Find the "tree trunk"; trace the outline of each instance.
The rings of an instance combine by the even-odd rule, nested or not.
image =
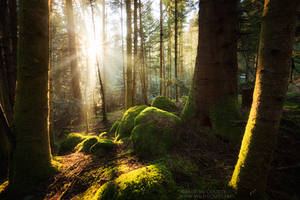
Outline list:
[[[107,85],[107,80],[106,57],[106,1],[104,0],[102,0],[102,63],[103,85],[104,96],[107,97],[107,88],[106,83]],[[105,106],[104,108],[106,113],[108,107],[110,106],[106,105],[110,102],[105,102]]]
[[[17,66],[16,62],[17,58],[17,27],[16,4],[16,0],[9,0],[11,1],[4,0],[0,0],[0,16],[2,20],[0,22],[0,32],[1,36],[0,43],[0,101],[7,116],[9,122],[12,122],[13,114],[13,108],[15,101],[16,74],[16,70]]]
[[[132,72],[132,31],[131,22],[132,24],[131,11],[131,0],[125,0],[126,8],[127,20],[126,18],[127,24],[127,29],[126,44],[126,48],[127,66],[126,72],[127,76],[127,92],[126,99],[127,97],[126,103],[126,107],[127,109],[133,105],[133,91]]]
[[[165,91],[164,84],[164,66],[165,68],[164,59],[164,45],[163,38],[164,34],[163,27],[163,13],[162,4],[162,0],[160,0],[160,94],[161,96],[165,96],[164,89]]]
[[[125,65],[124,46],[124,42],[123,37],[124,33],[123,22],[123,0],[120,1],[121,23],[121,45],[122,51],[121,49],[122,57],[122,70],[123,74],[122,72],[123,78],[123,93],[124,103],[124,107],[126,104],[126,76]]]
[[[142,12],[142,7],[141,0],[139,0],[139,22],[140,27],[139,31],[141,43],[140,52],[141,70],[141,80],[142,96],[144,104],[148,104],[147,90],[146,75],[145,55],[144,46],[144,36],[143,29]]]
[[[76,45],[76,37],[75,32],[74,17],[72,0],[66,0],[66,7],[67,23],[68,43],[68,51],[70,60],[71,74],[71,83],[72,95],[75,100],[76,106],[78,108],[74,111],[78,112],[78,119],[76,120],[76,124],[79,124],[82,120],[82,116],[83,116],[81,104],[82,100],[82,95],[80,85],[80,76],[78,66],[77,52]]]
[[[174,61],[175,63],[175,98],[177,103],[178,101],[178,83],[177,85],[178,77],[178,0],[175,0],[175,32],[174,36],[175,46],[175,59],[174,57],[175,61]]]
[[[179,37],[180,37],[179,41],[180,39],[179,43],[180,51],[180,68],[179,73],[180,71],[179,75],[180,73],[180,79],[182,82],[183,84],[184,78],[184,68],[183,66],[184,62],[183,58],[184,60],[183,52],[184,48],[183,47],[183,28],[182,21],[180,27],[180,32]],[[180,91],[180,96],[183,96],[183,89],[181,86]]]
[[[168,26],[169,37],[168,40],[168,61],[169,69],[168,90],[169,95],[167,96],[170,98],[172,98],[172,47],[171,49],[172,44],[171,37],[172,39],[171,29],[171,25],[169,21]],[[170,14],[167,15],[170,17]]]
[[[246,129],[242,143],[239,156],[230,184],[237,192],[239,196],[244,199],[258,199],[264,196],[267,182],[267,178],[272,159],[272,155],[276,145],[278,129],[282,112],[283,105],[287,89],[289,72],[289,64],[292,52],[296,21],[296,9],[299,4],[299,0],[289,0],[285,1],[277,0],[270,0],[265,2],[260,40],[258,63],[255,88],[253,97],[254,97]]]
[[[52,171],[49,138],[49,126],[48,122],[49,116],[49,101],[48,97],[49,93],[49,39],[49,9],[47,0],[42,1],[28,0],[19,0],[19,29],[18,54],[18,77],[17,75],[18,84],[16,94],[16,101],[14,119],[14,134],[17,142],[13,153],[13,166],[12,170],[13,174],[9,181],[10,187],[12,193],[20,194],[24,192],[28,192],[37,184],[42,180],[49,177],[49,175]]]
[[[200,0],[199,5],[201,8],[199,12],[199,24],[198,45],[196,63],[194,71],[194,75],[192,85],[190,89],[189,98],[185,106],[182,114],[184,119],[185,120],[191,123],[196,127],[203,126],[213,126],[212,115],[219,117],[223,117],[222,112],[226,107],[226,115],[237,117],[238,113],[236,104],[237,102],[237,57],[236,52],[237,48],[236,41],[236,14],[237,0],[229,0],[225,2],[222,0],[211,1],[207,0]]]
[[[137,0],[134,0],[134,61],[133,84],[133,101],[132,99],[133,105],[136,105],[137,97],[137,90],[138,72],[138,48],[137,44],[138,40],[138,34],[137,17],[137,8],[138,10]]]
[[[100,64],[98,56],[96,54],[96,62],[98,78],[100,86],[100,94],[102,102],[102,114],[103,118],[102,121],[105,122],[107,121],[106,108],[106,97],[104,91],[104,87],[102,77],[101,75]],[[94,41],[96,41],[96,32],[95,25],[94,12],[92,0],[90,0],[90,4],[92,16],[93,31]],[[96,112],[95,114],[97,114]]]

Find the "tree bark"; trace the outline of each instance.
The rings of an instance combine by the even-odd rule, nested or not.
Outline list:
[[[142,7],[141,0],[139,0],[139,21],[140,29],[139,27],[140,41],[140,53],[141,71],[141,82],[142,94],[143,102],[146,106],[148,103],[147,89],[146,76],[146,71],[145,58],[144,41],[143,25],[142,14]]]
[[[164,59],[164,43],[163,38],[164,34],[163,27],[163,13],[162,4],[162,0],[160,0],[160,94],[161,96],[165,96],[164,79],[164,66],[165,68]]]
[[[258,199],[264,196],[267,182],[268,173],[272,159],[272,155],[276,145],[278,129],[282,112],[283,105],[287,89],[289,72],[289,64],[293,47],[293,42],[296,23],[296,9],[299,5],[299,0],[288,0],[286,1],[276,0],[265,1],[260,39],[257,74],[253,98],[254,97],[239,156],[230,184],[237,192],[239,196],[244,199]]]
[[[122,73],[123,77],[123,93],[124,103],[124,107],[126,104],[126,73],[125,69],[126,70],[125,64],[124,47],[124,42],[123,37],[124,33],[123,22],[123,0],[121,0],[120,3],[121,20],[121,45],[122,51],[121,49],[122,55],[122,69],[123,75]]]
[[[70,61],[71,73],[71,83],[72,95],[76,102],[76,108],[77,106],[76,112],[78,112],[78,118],[76,121],[77,124],[81,122],[82,120],[82,115],[83,117],[81,102],[82,104],[82,95],[80,85],[80,75],[78,67],[78,62],[76,44],[76,38],[74,21],[74,17],[72,0],[66,0],[66,6],[67,24],[68,44],[68,53]]]
[[[126,53],[127,67],[126,71],[127,81],[127,92],[126,99],[127,97],[126,103],[126,107],[127,109],[133,105],[133,91],[132,72],[132,29],[131,25],[132,21],[131,14],[131,0],[125,0],[126,8],[127,20],[126,18],[127,27],[126,46]]]
[[[100,65],[99,59],[97,55],[96,56],[96,62],[98,78],[100,86],[100,94],[102,102],[102,114],[103,118],[102,121],[105,122],[107,121],[106,108],[106,97],[105,95],[103,82],[101,74]],[[93,31],[94,41],[96,41],[96,32],[95,25],[94,12],[92,0],[90,0],[90,4],[92,16]],[[96,112],[95,114],[97,114]]]
[[[196,127],[203,126],[212,126],[211,113],[218,116],[218,112],[225,108],[232,108],[232,112],[230,109],[230,115],[237,112],[237,107],[235,106],[237,102],[237,57],[236,53],[237,48],[236,41],[236,14],[237,0],[229,0],[225,2],[222,0],[211,1],[207,0],[200,0],[198,5],[202,8],[199,11],[199,22],[198,45],[196,63],[194,71],[194,75],[192,85],[190,89],[189,98],[182,112],[183,119],[191,123]]]
[[[49,125],[48,121],[49,117],[49,101],[48,97],[49,93],[49,26],[49,9],[47,0],[40,1],[32,0],[19,0],[19,29],[18,54],[18,73],[17,78],[18,84],[16,92],[16,101],[14,119],[14,134],[16,138],[16,145],[13,151],[13,166],[12,170],[13,174],[9,181],[9,187],[13,193],[19,194],[30,191],[32,187],[49,176],[52,171],[51,158],[49,139]]]
[[[137,46],[138,40],[138,33],[137,16],[137,8],[138,10],[137,0],[134,0],[134,67],[133,72],[133,96],[132,94],[133,101],[132,99],[133,105],[136,105],[137,99],[137,90],[138,74],[139,68],[138,63],[139,65],[138,56],[138,44]]]
[[[174,36],[175,46],[175,59],[174,57],[175,61],[174,61],[175,63],[175,98],[177,103],[178,99],[178,83],[177,85],[178,77],[178,0],[175,0],[175,32]]]

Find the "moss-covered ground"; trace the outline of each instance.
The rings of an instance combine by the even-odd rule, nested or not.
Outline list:
[[[239,148],[205,130],[195,131],[189,127],[184,127],[178,142],[174,147],[162,155],[151,158],[141,158],[134,150],[130,140],[115,141],[115,134],[109,131],[114,121],[121,120],[121,115],[117,115],[106,129],[100,129],[91,134],[80,133],[75,135],[79,138],[76,143],[72,141],[65,152],[60,155],[54,154],[53,159],[61,172],[40,185],[47,185],[42,190],[39,185],[30,199],[81,199],[85,200],[100,199],[196,199],[234,199],[233,195],[227,187],[227,183],[230,179],[237,159]],[[279,131],[278,146],[275,152],[269,177],[267,192],[270,200],[284,200],[299,199],[300,172],[300,112],[299,108],[300,102],[300,95],[289,94],[286,101]],[[0,193],[7,187],[7,180],[0,184]],[[71,139],[67,137],[58,142],[59,146],[66,140]],[[247,115],[248,110],[243,110],[242,114]],[[0,195],[0,199],[5,199],[4,195]],[[153,194],[160,194],[160,198]]]

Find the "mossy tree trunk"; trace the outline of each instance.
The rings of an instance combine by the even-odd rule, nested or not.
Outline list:
[[[236,27],[236,14],[237,0],[230,0],[226,1],[220,0],[213,1],[205,0],[200,0],[199,5],[201,8],[199,12],[199,22],[198,45],[196,63],[194,71],[194,75],[192,85],[190,89],[189,98],[182,113],[184,120],[188,121],[197,127],[200,126],[212,126],[212,120],[210,116],[212,112],[217,112],[227,107],[227,104],[236,104],[237,96],[237,62]],[[237,112],[237,110],[231,112]]]
[[[260,41],[257,73],[253,101],[238,160],[230,184],[243,199],[256,199],[263,198],[266,187],[268,173],[272,159],[272,155],[276,145],[278,129],[282,112],[283,105],[287,89],[289,73],[290,61],[292,51],[296,19],[296,9],[299,4],[299,0],[288,0],[284,1],[278,0],[269,0],[265,2],[263,14],[262,28],[260,36]]]
[[[18,55],[18,66],[16,98],[14,121],[14,134],[16,138],[16,144],[13,150],[13,157],[12,176],[9,181],[9,186],[12,191],[19,194],[25,192],[29,192],[31,188],[42,180],[48,177],[52,169],[49,139],[49,122],[48,124],[49,114],[48,100],[49,92],[49,25],[49,15],[48,0],[37,1],[35,0],[19,0],[19,14],[18,18],[19,28]]]
[[[126,92],[126,108],[128,108],[132,106],[133,104],[133,90],[132,71],[132,29],[131,25],[132,21],[131,12],[131,0],[125,0],[126,8],[126,12],[127,16],[126,20],[127,26],[126,47],[127,67],[126,72],[127,82],[126,87],[127,85]]]

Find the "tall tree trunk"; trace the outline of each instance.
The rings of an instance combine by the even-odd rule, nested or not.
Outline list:
[[[49,101],[48,97],[49,93],[49,39],[49,9],[47,0],[40,1],[32,0],[19,0],[19,29],[18,54],[18,77],[17,75],[18,84],[16,92],[16,101],[14,119],[14,134],[16,138],[16,145],[13,151],[13,166],[12,170],[13,174],[9,181],[11,191],[16,194],[27,193],[37,184],[42,180],[49,177],[49,173],[52,173],[51,157],[49,139]]]
[[[13,108],[15,101],[16,74],[16,70],[17,66],[16,62],[17,58],[17,27],[16,4],[16,0],[9,0],[11,1],[4,0],[0,0],[0,15],[1,19],[0,24],[0,33],[2,37],[0,39],[0,101],[7,116],[9,122],[12,122],[13,114]]]
[[[179,39],[180,55],[180,68],[179,72],[180,76],[179,76],[181,81],[183,82],[184,80],[184,70],[183,66],[184,62],[183,49],[184,51],[183,44],[183,26],[181,21],[180,30]],[[180,96],[183,96],[183,88],[180,88]]]
[[[133,104],[133,91],[132,72],[132,29],[131,25],[132,21],[131,14],[131,0],[125,0],[126,8],[127,20],[126,18],[127,27],[126,46],[126,53],[127,67],[126,71],[127,79],[127,90],[126,99],[127,97],[126,104],[126,108],[128,108],[132,106]]]
[[[160,0],[160,94],[161,96],[165,96],[164,89],[165,91],[164,84],[164,66],[165,68],[164,59],[164,43],[163,38],[164,34],[163,27],[163,13],[162,4],[162,0]]]
[[[144,43],[143,23],[142,16],[142,7],[141,0],[139,0],[139,21],[140,29],[139,27],[140,43],[141,47],[140,48],[140,53],[141,71],[141,83],[142,93],[143,103],[147,105],[148,103],[147,91],[146,74],[145,56]]]
[[[133,84],[133,101],[132,99],[133,105],[136,105],[137,97],[137,91],[138,73],[138,44],[137,46],[138,40],[138,33],[137,16],[137,8],[138,10],[137,0],[134,0],[134,61]]]
[[[175,32],[174,36],[175,46],[174,50],[175,48],[175,97],[177,103],[178,100],[178,83],[177,85],[178,79],[178,0],[175,0]]]
[[[66,5],[67,23],[68,43],[68,51],[70,60],[71,74],[71,83],[72,95],[75,100],[80,102],[76,102],[78,110],[75,111],[78,112],[78,120],[76,120],[76,123],[80,123],[82,120],[82,116],[83,116],[81,103],[82,101],[82,95],[80,85],[80,76],[78,66],[78,62],[76,44],[76,37],[75,32],[74,17],[72,0],[66,0]]]
[[[102,0],[102,59],[103,83],[103,88],[105,99],[107,99],[107,80],[106,57],[106,1],[104,0]],[[106,104],[108,104],[108,102],[104,102],[105,106],[104,108],[106,113],[108,107],[110,107]]]
[[[106,108],[106,97],[105,95],[103,82],[101,74],[100,65],[99,59],[97,55],[96,56],[96,62],[98,78],[100,86],[100,94],[102,102],[102,110],[103,122],[105,122],[107,121]],[[92,0],[90,0],[90,4],[92,16],[93,31],[94,41],[96,41],[96,31],[95,27],[94,10]]]
[[[172,23],[168,22],[168,30],[169,34],[168,43],[168,57],[169,73],[168,88],[169,98],[172,98],[172,46],[171,48],[172,44],[172,40],[171,42],[172,37],[171,30],[171,24]],[[170,14],[167,15],[170,17]]]
[[[123,0],[121,0],[120,3],[121,20],[121,45],[122,51],[121,49],[122,57],[122,67],[123,83],[123,93],[124,103],[124,107],[126,104],[126,79],[125,62],[124,58],[125,60],[124,51],[124,41],[123,37],[124,33],[123,22]]]
[[[4,110],[2,107],[1,102],[0,105],[0,182],[3,182],[3,180],[6,180],[8,176],[8,172],[9,154],[9,149],[10,147],[8,138],[12,135],[10,131],[10,127]]]
[[[236,105],[237,89],[237,57],[236,52],[237,48],[236,43],[236,14],[237,0],[229,0],[225,2],[221,0],[212,1],[206,0],[200,0],[198,5],[202,8],[199,11],[199,24],[198,45],[196,63],[194,71],[194,75],[192,85],[190,89],[189,98],[183,110],[182,114],[184,119],[192,124],[196,127],[203,126],[213,126],[212,116],[222,118],[225,115],[222,114],[224,107],[229,109],[225,111],[230,116],[236,117],[238,113]],[[223,121],[222,119],[218,121]]]
[[[283,104],[287,90],[289,71],[289,66],[293,45],[296,22],[296,10],[299,5],[299,0],[288,0],[286,1],[276,0],[265,1],[260,39],[257,74],[253,101],[238,160],[230,184],[237,192],[239,196],[244,199],[258,199],[263,196],[266,188],[268,173],[272,159],[272,155],[276,145],[278,129],[282,112]]]

